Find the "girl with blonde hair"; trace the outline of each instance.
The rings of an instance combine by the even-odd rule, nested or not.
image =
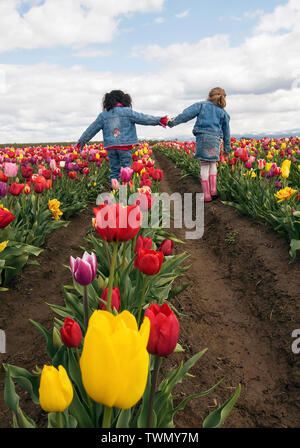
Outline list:
[[[213,199],[217,198],[217,163],[220,159],[221,140],[223,139],[224,152],[228,155],[231,151],[230,129],[229,125],[230,117],[225,110],[226,104],[226,91],[218,86],[210,91],[206,100],[195,103],[187,108],[175,118],[168,121],[168,126],[173,127],[177,125],[191,120],[197,117],[193,130],[196,140],[196,147],[195,158],[200,159],[200,179],[204,196],[204,201],[209,202]]]

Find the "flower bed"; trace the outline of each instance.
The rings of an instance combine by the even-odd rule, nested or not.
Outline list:
[[[248,139],[237,140],[233,138],[231,139],[232,151],[227,162],[221,152],[218,168],[218,189],[221,200],[226,204],[234,207],[241,212],[249,215],[255,219],[264,221],[269,224],[285,238],[289,241],[291,260],[295,259],[296,253],[300,248],[300,157],[300,138],[269,139],[265,138],[260,140]],[[194,159],[195,147],[195,142],[175,142],[164,142],[154,145],[153,148],[160,151],[174,161],[182,170],[184,175],[191,175],[197,179],[200,175],[200,168],[199,161]]]
[[[0,260],[0,286],[0,291],[6,290],[14,276],[25,266],[31,255],[37,256],[41,252],[46,236],[57,228],[68,225],[68,219],[75,213],[82,210],[97,197],[106,180],[108,168],[106,152],[101,144],[87,146],[79,155],[73,146],[44,146],[17,148],[7,147],[0,149]]]

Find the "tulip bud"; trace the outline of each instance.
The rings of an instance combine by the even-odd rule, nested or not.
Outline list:
[[[59,348],[62,344],[62,341],[60,333],[56,327],[54,327],[53,330],[53,345],[55,348]]]
[[[150,321],[146,317],[139,330],[135,317],[126,310],[116,316],[106,311],[98,310],[92,314],[84,340],[80,363],[83,386],[90,397],[95,401],[110,407],[115,407],[123,409],[128,409],[135,405],[143,395],[146,387],[149,368],[149,355],[146,349],[149,337]]]
[[[103,290],[105,286],[105,282],[101,275],[100,274],[97,281],[98,285],[98,288],[101,290]]]
[[[164,239],[159,248],[159,249],[165,256],[169,256],[172,255],[173,248],[174,246],[174,242],[168,239]]]
[[[82,338],[82,333],[79,324],[72,319],[68,317],[66,317],[63,328],[62,326],[60,330],[60,332],[62,341],[66,347],[77,347],[80,345]]]
[[[167,303],[165,303],[161,306],[155,303],[145,310],[145,317],[148,317],[150,321],[150,334],[147,349],[150,354],[161,356],[166,356],[172,353],[174,350],[178,341],[179,331],[179,323],[177,318]]]
[[[85,251],[82,258],[77,257],[76,260],[71,256],[70,259],[70,265],[72,273],[77,283],[83,286],[85,286],[93,282],[95,278],[97,271],[97,259],[95,254],[93,252],[91,255],[86,252]]]
[[[65,369],[61,364],[57,369],[53,366],[44,365],[41,375],[39,391],[39,397],[40,405],[45,412],[62,412],[71,404],[73,397],[73,388]]]
[[[160,270],[164,259],[163,253],[159,251],[149,250],[142,248],[140,248],[134,262],[134,267],[139,270],[143,273],[147,275],[153,275],[157,274]]]
[[[121,303],[120,292],[118,287],[114,287],[112,290],[111,307],[111,309],[116,309],[116,311],[119,311],[120,309]],[[107,302],[108,292],[108,287],[105,287],[102,293],[101,298],[103,300],[106,302]],[[99,308],[102,310],[106,310],[106,305],[101,302],[100,301]]]

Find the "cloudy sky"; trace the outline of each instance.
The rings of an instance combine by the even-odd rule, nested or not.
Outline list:
[[[231,117],[231,134],[268,133],[287,132],[300,129],[300,0],[209,0],[99,0],[0,0],[0,143],[75,141],[100,112],[103,94],[113,89],[122,89],[132,96],[134,110],[160,116],[167,114],[172,117],[194,102],[204,99],[211,87],[220,86],[227,90],[227,110]],[[139,138],[192,138],[192,121],[172,129],[138,126]],[[102,139],[100,132],[94,139]]]

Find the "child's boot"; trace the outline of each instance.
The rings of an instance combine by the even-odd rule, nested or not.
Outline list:
[[[209,175],[210,192],[211,194],[212,199],[216,199],[218,197],[217,184],[217,174],[213,174],[215,175]]]
[[[212,201],[212,199],[210,191],[209,180],[202,180],[200,179],[202,187],[202,190],[204,194],[204,202],[208,202]]]

